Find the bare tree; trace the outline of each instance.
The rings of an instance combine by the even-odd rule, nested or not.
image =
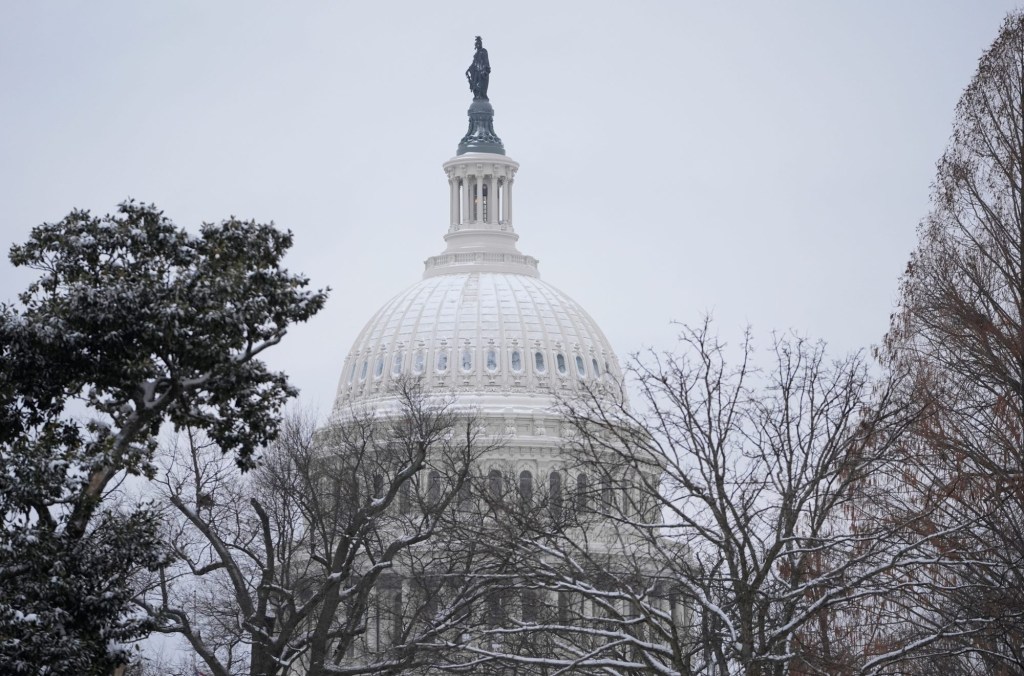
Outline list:
[[[476,456],[490,449],[479,437],[474,421],[423,395],[413,384],[400,383],[395,392],[396,410],[380,415],[352,415],[347,421],[316,431],[309,418],[291,418],[278,441],[267,450],[260,468],[246,476],[221,458],[221,452],[193,434],[185,435],[160,483],[170,506],[167,520],[177,563],[157,575],[137,600],[157,621],[158,631],[182,635],[215,676],[244,673],[252,675],[398,673],[426,662],[428,652],[458,639],[457,629],[477,591],[474,585],[442,585],[466,577],[465,568],[473,565],[472,552],[453,552],[460,544],[443,537]]]
[[[882,606],[903,572],[919,565],[918,553],[928,540],[902,519],[863,508],[886,494],[893,471],[893,448],[915,415],[899,406],[889,385],[873,381],[860,355],[829,362],[822,346],[796,338],[775,340],[770,368],[755,369],[749,337],[738,350],[733,364],[707,324],[682,333],[682,352],[636,360],[630,369],[641,400],[639,412],[631,409],[620,394],[594,390],[586,400],[566,403],[565,414],[574,435],[558,482],[548,481],[547,493],[525,500],[506,497],[502,525],[488,539],[518,563],[518,575],[509,592],[540,601],[541,612],[521,608],[494,624],[477,627],[478,637],[464,650],[533,673],[603,673],[722,674],[849,673],[871,667],[873,647],[862,629],[846,631],[865,611]],[[528,653],[516,648],[513,638],[530,636],[545,649]],[[857,639],[853,645],[841,644],[840,637]]]
[[[885,358],[894,369],[911,373],[905,399],[929,404],[929,414],[920,422],[906,448],[906,464],[914,469],[907,486],[923,509],[931,510],[935,518],[925,525],[931,530],[959,529],[936,544],[944,564],[929,572],[935,583],[932,593],[919,599],[921,622],[940,627],[946,636],[924,656],[934,665],[921,667],[946,673],[993,673],[1024,670],[1024,407],[1024,13],[1010,13],[957,106],[951,142],[938,165],[930,213],[919,228],[919,241],[902,281],[900,303],[885,344]]]

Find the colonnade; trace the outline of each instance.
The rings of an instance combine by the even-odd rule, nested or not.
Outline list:
[[[511,198],[513,179],[503,176],[468,174],[464,176],[449,176],[450,196],[450,222],[452,226],[475,224],[499,225],[510,225],[512,220]]]

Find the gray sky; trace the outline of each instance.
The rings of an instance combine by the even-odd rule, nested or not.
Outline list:
[[[882,339],[896,296],[897,284],[926,209],[935,164],[949,137],[954,105],[1013,3],[998,0],[818,2],[517,2],[502,3],[428,2],[5,2],[0,9],[0,245],[24,240],[33,224],[59,219],[75,206],[105,214],[127,196],[159,205],[177,223],[191,227],[231,215],[274,222],[295,232],[296,243],[287,266],[334,290],[327,308],[309,324],[295,329],[270,358],[323,413],[330,407],[343,359],[363,324],[389,298],[420,278],[423,258],[441,251],[448,218],[448,187],[440,165],[455,153],[471,98],[463,74],[473,54],[473,35],[482,34],[493,68],[489,93],[507,152],[522,165],[516,181],[515,223],[522,251],[540,258],[542,277],[579,301],[597,319],[621,357],[645,345],[670,346],[674,320],[694,322],[711,310],[724,334],[736,337],[748,321],[765,344],[772,329],[792,329],[827,340],[837,351],[866,347]],[[0,261],[0,299],[12,299],[31,277]]]

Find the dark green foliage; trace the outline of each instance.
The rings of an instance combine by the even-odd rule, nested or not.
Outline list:
[[[148,408],[159,408],[167,420],[207,430],[223,449],[237,452],[241,464],[249,466],[252,450],[270,440],[277,425],[276,410],[293,391],[282,374],[269,372],[263,363],[250,357],[279,340],[290,323],[306,320],[322,306],[325,295],[302,290],[307,281],[280,268],[281,258],[291,244],[291,235],[265,225],[231,219],[219,225],[203,225],[199,238],[188,235],[153,207],[126,202],[116,215],[100,218],[76,210],[60,222],[36,227],[28,243],[12,248],[10,258],[15,265],[35,268],[44,274],[19,297],[25,309],[4,308],[4,380],[15,384],[30,407],[42,415],[60,412],[69,398],[79,395],[116,424]]]
[[[4,632],[0,644],[0,663],[5,673],[38,674],[43,666],[54,674],[109,674],[113,666],[128,660],[127,644],[151,629],[152,622],[140,615],[132,615],[129,609],[134,590],[130,584],[133,571],[142,568],[155,569],[167,561],[156,531],[153,515],[144,509],[128,515],[104,513],[82,538],[75,539],[31,529],[18,529],[8,543],[18,552],[18,562],[27,569],[13,580],[17,583],[2,586],[5,596],[0,606],[0,625]]]
[[[116,644],[145,634],[148,621],[130,612],[128,586],[131,571],[160,566],[165,558],[156,539],[152,515],[144,509],[110,510],[102,502],[111,480],[127,473],[150,475],[157,434],[165,422],[204,430],[245,469],[254,466],[253,451],[277,436],[280,408],[295,392],[283,374],[269,371],[256,355],[280,341],[290,324],[308,319],[324,305],[326,293],[306,290],[307,280],[281,268],[281,259],[291,245],[291,234],[266,225],[235,220],[203,225],[197,237],[177,227],[153,206],[128,201],[113,215],[98,217],[76,210],[59,222],[35,227],[28,242],[11,248],[11,262],[38,270],[42,274],[20,297],[20,305],[0,306],[0,501],[5,523],[0,533],[0,673],[90,673],[120,659]]]

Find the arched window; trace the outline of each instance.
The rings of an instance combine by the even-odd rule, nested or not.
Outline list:
[[[436,369],[440,374],[446,371],[448,367],[448,356],[446,350],[442,349],[437,354]]]
[[[348,500],[343,500],[343,504],[346,504],[354,508],[358,507],[360,503],[360,489],[359,480],[355,473],[354,471],[339,481],[339,490],[347,490],[348,494]]]
[[[316,482],[315,489],[315,494],[316,498],[329,508],[337,509],[340,505],[340,495],[341,491],[340,486],[340,480],[327,476],[323,476]]]
[[[357,363],[353,362],[351,369],[349,373],[348,383],[351,384],[354,380],[357,368]]]
[[[436,618],[439,608],[439,581],[435,578],[428,578],[420,582],[420,595],[422,599],[421,617],[429,621]]]
[[[364,359],[361,370],[360,375],[360,381],[364,381],[367,375],[368,365],[368,360]]]
[[[381,591],[373,594],[371,603],[373,604],[372,623],[370,628],[371,640],[371,644],[374,648],[383,646],[386,639],[384,627],[384,613],[386,612],[384,606],[384,593]]]
[[[492,372],[496,371],[498,367],[497,362],[497,352],[493,349],[488,349],[486,356],[486,367],[488,371]]]
[[[557,597],[557,618],[559,623],[564,625],[568,624],[570,611],[569,594],[565,591],[559,591]]]
[[[402,514],[408,514],[411,510],[411,490],[409,481],[405,481],[401,486],[399,492],[399,509]]]
[[[577,475],[576,484],[576,509],[578,513],[582,514],[589,511],[590,505],[588,478],[586,474],[581,472]]]
[[[597,378],[601,375],[597,359],[592,357],[592,373],[595,378]]]
[[[678,627],[685,626],[686,611],[685,606],[678,592],[673,591],[669,595],[668,600],[673,624]]]
[[[463,372],[467,372],[472,370],[473,362],[472,356],[472,352],[469,348],[465,348],[462,352],[461,368]]]
[[[523,502],[529,504],[533,498],[533,478],[532,474],[529,470],[525,470],[520,473],[519,480],[519,490],[520,496]]]
[[[529,623],[536,622],[538,613],[537,612],[538,601],[537,596],[537,590],[526,588],[521,590],[521,614],[523,622]]]
[[[585,363],[582,357],[576,354],[575,359],[577,373],[578,377],[582,379],[586,377],[586,372]]]
[[[375,364],[374,375],[375,378],[380,378],[383,372],[384,368],[384,357],[380,355],[377,359]]]
[[[602,506],[606,509],[610,509],[614,507],[615,501],[614,491],[612,481],[610,476],[604,476],[601,481],[601,498]]]
[[[503,486],[502,475],[500,471],[495,469],[490,471],[488,477],[488,487],[490,498],[494,501],[500,501],[502,498]]]
[[[546,371],[546,367],[543,353],[540,351],[536,351],[534,357],[535,355],[535,368],[537,372],[542,374]]]
[[[500,626],[504,619],[504,612],[502,606],[502,599],[499,590],[493,590],[488,593],[486,600],[487,606],[487,623],[491,626]]]
[[[400,588],[393,593],[391,601],[392,627],[392,640],[395,645],[402,644],[403,626],[403,601],[401,588]]]
[[[392,374],[396,376],[400,375],[402,371],[403,363],[403,356],[402,352],[396,352],[393,358],[392,369]]]
[[[373,477],[373,492],[372,499],[378,499],[383,497],[383,477],[379,474],[375,474]]]
[[[565,357],[562,353],[557,353],[556,358],[556,364],[558,372],[563,375],[565,374],[567,369]]]
[[[510,362],[512,371],[518,373],[522,371],[522,358],[520,350],[514,350],[511,354]]]
[[[423,373],[425,366],[425,357],[423,349],[416,352],[413,363],[413,374],[419,375]]]
[[[428,503],[432,506],[439,503],[441,494],[441,476],[439,470],[430,470],[428,477],[428,488],[427,493]]]
[[[552,471],[549,475],[549,507],[552,518],[556,521],[560,521],[562,517],[562,504],[563,500],[562,491],[562,478],[560,472],[556,471]]]
[[[643,488],[640,493],[638,500],[638,509],[643,519],[650,522],[654,521],[658,518],[659,510],[659,506],[650,488],[657,488],[657,478],[655,475],[644,473],[643,478]]]

